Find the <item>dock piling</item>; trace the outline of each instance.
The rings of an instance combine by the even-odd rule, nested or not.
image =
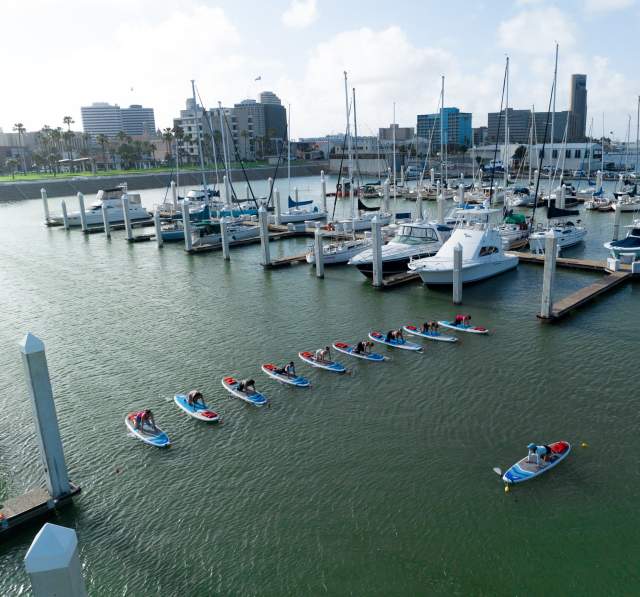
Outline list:
[[[541,307],[540,318],[549,320],[552,316],[552,311],[553,305],[552,294],[556,267],[558,240],[553,231],[546,232],[545,246],[544,263],[543,283]]]
[[[613,236],[612,240],[617,241],[619,238],[620,221],[621,215],[621,209],[614,209],[614,219],[613,232]]]
[[[223,182],[225,190],[225,202],[230,208],[233,204],[231,194],[230,186],[228,178],[225,174],[223,177]]]
[[[177,187],[176,182],[172,180],[170,184],[171,190],[172,201],[174,209],[177,213],[178,208],[178,204]]]
[[[314,246],[316,273],[317,278],[324,278],[324,259],[323,246],[321,224],[317,221],[314,236]]]
[[[71,489],[60,436],[57,417],[46,357],[44,343],[33,334],[28,333],[21,343],[20,348],[27,386],[36,426],[36,437],[45,472],[47,489],[52,498],[57,499],[71,493]]]
[[[564,209],[565,207],[565,188],[564,184],[561,183],[558,195],[557,196],[558,201],[555,203],[557,203],[556,207],[560,209]]]
[[[74,597],[87,597],[86,587],[82,574],[82,567],[78,556],[77,537],[75,530],[46,522],[34,539],[24,559],[26,570],[30,578],[34,597],[53,597],[57,596]]]
[[[601,170],[598,170],[596,174],[596,192],[600,191],[602,187],[603,181],[603,175]]]
[[[389,179],[386,179],[383,184],[383,213],[389,213],[390,201],[390,196]]]
[[[66,202],[63,200],[61,203],[61,207],[63,222],[63,226],[64,230],[69,230],[69,226],[68,215],[67,211]]]
[[[374,287],[382,287],[383,283],[382,258],[382,237],[381,224],[377,216],[374,216],[371,222],[372,252],[372,257],[373,279],[372,283]]]
[[[436,187],[437,189],[436,193],[437,205],[437,220],[440,225],[444,224],[444,200],[442,196],[439,191],[440,191],[440,183],[438,182]]]
[[[222,249],[223,260],[230,260],[229,240],[228,223],[228,217],[222,217],[220,221]]]
[[[269,242],[268,219],[268,213],[264,206],[260,206],[258,210],[258,216],[260,232],[262,259],[262,265],[266,267],[271,265]]]
[[[422,200],[421,191],[420,187],[417,187],[416,192],[417,192],[416,203],[416,219],[421,220],[423,219],[423,211]]]
[[[462,273],[463,251],[462,245],[459,242],[453,249],[453,304],[457,305],[462,303]]]
[[[275,217],[275,224],[281,225],[281,210],[280,197],[279,190],[275,187],[274,194]]]
[[[48,203],[48,196],[46,190],[47,189],[41,188],[40,191],[41,196],[43,204],[44,215],[45,219],[45,224],[48,224],[50,220],[50,215]]]
[[[160,216],[160,210],[158,206],[154,211],[154,224],[156,239],[157,248],[162,248],[163,244],[162,230]]]
[[[460,205],[464,205],[464,185],[459,183],[458,188],[458,204]]]
[[[294,190],[294,200],[296,203],[297,205],[299,198],[299,192],[297,187],[295,187]]]
[[[101,207],[101,208],[103,223],[104,232],[106,236],[106,238],[110,238],[111,234],[109,220],[108,211],[105,205],[103,203]]]
[[[435,185],[435,170],[436,169],[432,168],[430,170],[430,188],[433,189]]]
[[[133,229],[131,225],[129,210],[129,203],[128,194],[125,192],[122,196],[121,200],[125,227],[126,233],[126,240],[129,242],[133,242]]]
[[[322,208],[325,213],[328,213],[327,205],[326,184],[325,175],[323,169],[321,172],[321,200]]]
[[[192,247],[191,224],[190,220],[189,201],[185,198],[182,203],[182,209],[183,223],[184,235],[185,249],[187,252],[191,251]]]
[[[87,233],[87,225],[84,198],[83,194],[78,191],[77,196],[79,204],[79,208],[81,223],[81,229],[83,233]]]

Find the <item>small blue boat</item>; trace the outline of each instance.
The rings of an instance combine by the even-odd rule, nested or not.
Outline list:
[[[488,334],[489,329],[485,328],[486,327],[465,324],[461,324],[457,325],[454,321],[449,321],[443,320],[438,322],[439,325],[446,328],[463,332],[478,334]]]
[[[174,400],[178,407],[192,417],[207,422],[217,422],[221,421],[221,417],[215,412],[211,410],[205,405],[201,403],[190,404],[186,394],[175,394]]]

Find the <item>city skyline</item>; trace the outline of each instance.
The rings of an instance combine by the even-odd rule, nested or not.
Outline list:
[[[473,114],[473,127],[487,125],[487,114],[499,110],[505,53],[511,56],[511,108],[546,110],[553,71],[553,43],[560,43],[557,111],[569,109],[570,74],[585,73],[589,82],[589,121],[594,117],[594,136],[601,136],[603,111],[606,134],[625,139],[629,113],[634,123],[639,82],[625,46],[639,19],[639,6],[634,0],[575,0],[561,4],[542,0],[467,5],[459,2],[444,6],[430,2],[418,6],[403,1],[368,14],[360,1],[340,9],[338,3],[307,0],[281,1],[267,8],[253,1],[239,7],[227,1],[188,0],[179,12],[167,0],[115,0],[100,23],[81,10],[79,0],[70,0],[69,11],[74,14],[74,27],[93,32],[78,44],[75,36],[50,36],[50,32],[66,20],[50,0],[33,0],[28,3],[11,2],[1,10],[12,22],[28,22],[33,29],[30,39],[46,39],[50,50],[44,56],[37,41],[20,45],[20,31],[7,31],[0,41],[0,52],[12,56],[11,87],[0,99],[0,126],[8,133],[15,122],[22,122],[31,132],[45,125],[62,126],[62,117],[70,114],[80,128],[80,107],[100,100],[121,105],[139,104],[155,108],[157,128],[168,127],[190,93],[190,78],[195,78],[205,106],[231,105],[268,89],[274,91],[291,110],[291,137],[343,132],[345,126],[343,69],[349,72],[349,86],[357,87],[359,133],[369,135],[391,122],[394,100],[399,126],[416,126],[416,115],[436,112],[442,73],[445,77],[445,104]],[[209,22],[217,35],[203,37],[194,33]],[[604,51],[595,40],[615,28]],[[174,46],[166,40],[188,38],[191,44]],[[59,62],[62,55],[72,55],[71,67]],[[477,32],[477,36],[455,34],[459,28]],[[42,102],[42,89],[56,90]],[[429,25],[428,44],[422,35],[425,23]],[[84,73],[79,86],[75,72],[79,68]],[[241,18],[249,10],[256,18]],[[95,57],[109,55],[109,60],[97,61]]]

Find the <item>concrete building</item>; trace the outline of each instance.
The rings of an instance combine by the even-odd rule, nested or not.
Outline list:
[[[476,127],[472,129],[473,141],[473,146],[478,146],[485,145],[488,141],[488,126],[479,126],[481,127]]]
[[[401,127],[397,124],[390,124],[389,127],[383,128],[379,128],[379,139],[382,141],[392,141],[394,128],[395,128],[395,137],[396,143],[402,143],[413,139],[414,135],[414,127]]]
[[[155,120],[153,108],[145,108],[140,105],[130,105],[129,108],[121,108],[123,131],[132,136],[148,134],[149,135],[155,133]]]
[[[471,146],[473,141],[472,132],[472,117],[471,113],[462,113],[456,106],[442,109],[444,144],[450,149],[454,149],[463,147],[467,148]],[[438,151],[441,143],[441,126],[440,122],[441,118],[440,112],[433,114],[417,115],[417,133],[419,138],[428,140],[431,139],[431,143],[432,153]]]
[[[570,105],[569,110],[571,114],[569,137],[569,141],[581,141],[585,139],[586,135],[587,101],[586,75],[582,74],[573,74],[571,78],[570,99]]]
[[[281,105],[281,101],[276,94],[270,91],[262,91],[259,96],[259,102],[262,104],[278,105],[279,106]]]
[[[110,137],[115,137],[123,128],[122,112],[118,105],[113,105],[103,102],[96,102],[89,106],[85,106],[81,107],[81,111],[83,130],[94,137],[100,134],[106,135]]]

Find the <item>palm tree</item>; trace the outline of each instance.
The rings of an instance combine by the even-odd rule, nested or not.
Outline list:
[[[63,122],[66,126],[67,124],[67,130],[70,131],[71,129],[71,124],[73,124],[75,122],[71,116],[64,116],[63,118]]]
[[[26,174],[26,162],[23,144],[23,136],[26,131],[26,129],[23,124],[19,122],[19,123],[14,124],[13,129],[15,131],[18,133],[18,139],[22,162],[22,168],[24,173]]]
[[[8,158],[5,162],[6,167],[9,168],[12,178],[12,180],[15,180],[15,173],[19,163],[17,159],[13,158]]]
[[[109,140],[105,134],[98,134],[96,138],[97,143],[101,145],[102,151],[102,158],[105,170],[108,170],[108,165],[107,161],[105,148],[108,144]]]
[[[75,133],[70,130],[62,132],[62,136],[66,146],[67,153],[67,157],[69,164],[69,168],[72,173],[74,171],[73,162],[73,156],[72,152],[73,148],[73,142],[75,138]]]
[[[171,147],[173,139],[173,134],[172,129],[167,127],[167,128],[163,129],[161,136],[165,144],[166,149],[166,153],[171,159]]]
[[[240,131],[240,136],[242,137],[244,144],[244,159],[248,159],[247,152],[247,139],[249,135],[248,131],[244,129]]]

